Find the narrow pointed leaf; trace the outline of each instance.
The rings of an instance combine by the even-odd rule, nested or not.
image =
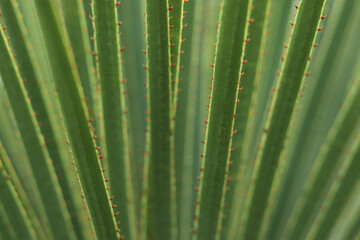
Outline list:
[[[197,214],[198,221],[195,223],[196,235],[196,239],[214,239],[217,229],[222,197],[224,190],[225,179],[228,166],[228,159],[230,155],[232,131],[234,122],[236,104],[241,71],[244,46],[247,30],[247,20],[249,4],[249,0],[224,0],[222,6],[220,15],[218,39],[216,46],[216,54],[214,68],[214,78],[212,86],[212,90],[206,138],[205,143],[203,165],[203,173],[201,177],[198,209]]]
[[[59,97],[70,142],[71,147],[82,188],[95,230],[97,237],[101,239],[118,239],[117,229],[105,184],[105,181],[95,147],[92,135],[89,128],[88,118],[82,100],[78,72],[74,69],[75,61],[68,51],[66,34],[61,27],[58,13],[55,8],[56,6],[52,1],[46,0],[36,0],[35,5],[38,13],[43,34],[48,52],[52,56],[50,60],[53,74]]]
[[[256,161],[257,168],[254,177],[254,184],[250,191],[250,197],[247,198],[245,220],[246,218],[245,230],[242,239],[256,239],[259,233],[263,219],[271,187],[283,147],[292,114],[309,59],[321,16],[325,0],[304,0],[300,4],[291,39],[276,92],[272,103],[270,116],[265,128],[265,133],[262,140],[261,149],[258,153]]]

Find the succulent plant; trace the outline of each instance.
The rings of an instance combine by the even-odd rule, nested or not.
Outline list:
[[[360,49],[357,42],[360,37],[360,2],[355,0],[302,0],[292,1],[270,0],[126,0],[119,2],[112,0],[1,0],[0,8],[0,239],[84,239],[99,239],[239,240],[323,240],[358,239],[360,235],[360,206],[359,201],[360,135]]]

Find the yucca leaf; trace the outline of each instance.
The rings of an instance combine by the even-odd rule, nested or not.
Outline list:
[[[322,197],[326,188],[321,187],[330,183],[331,180],[334,173],[338,171],[337,167],[341,160],[341,154],[345,151],[347,143],[353,141],[353,133],[359,123],[360,113],[358,110],[358,103],[360,100],[360,82],[358,76],[356,76],[357,80],[351,87],[352,87],[343,105],[343,109],[342,114],[339,114],[321,149],[319,154],[316,159],[309,175],[304,185],[301,196],[298,198],[292,214],[288,223],[288,228],[284,234],[292,239],[297,239],[302,237],[305,233],[307,225],[298,223],[306,223],[311,217],[313,215],[316,208],[321,203]],[[352,175],[346,176],[351,177]]]
[[[332,229],[330,229],[331,233],[328,239],[331,240],[344,239],[348,240],[352,239],[356,239],[355,235],[359,233],[359,220],[360,206],[359,197],[360,183],[357,183],[355,189],[351,194],[348,200],[346,205],[342,211],[340,217]],[[356,147],[356,143],[355,145],[352,147]]]
[[[1,174],[5,172],[6,182],[0,190],[9,194],[0,194],[0,239],[96,239],[237,240],[300,240],[347,240],[360,239],[360,189],[358,173],[360,114],[355,104],[360,101],[359,72],[360,2],[353,0],[293,0],[289,1],[245,0],[36,0],[30,1],[0,0],[0,109],[0,136]],[[324,34],[315,34],[325,28]]]
[[[256,239],[259,233],[261,226],[275,172],[277,168],[281,152],[283,148],[290,120],[300,88],[301,84],[311,52],[325,1],[321,0],[314,1],[310,0],[304,0],[300,4],[290,44],[288,48],[283,68],[271,108],[270,116],[265,128],[265,134],[262,140],[261,149],[257,155],[255,172],[253,177],[254,181],[253,185],[250,189],[250,196],[247,200],[245,217],[246,221],[245,228],[241,239]]]
[[[75,68],[75,62],[68,50],[68,42],[65,31],[60,25],[58,12],[55,9],[56,5],[52,2],[47,0],[36,0],[35,3],[46,45],[50,58],[52,70],[59,97],[70,142],[71,147],[83,192],[94,226],[97,237],[101,239],[117,239],[118,235],[113,212],[109,199],[104,178],[92,136],[89,127],[88,119],[82,99],[78,74]]]
[[[179,79],[179,71],[181,70],[180,63],[180,57],[182,53],[181,49],[182,39],[182,29],[187,26],[183,24],[184,10],[183,12],[184,4],[184,0],[169,0],[169,20],[170,60],[170,75],[171,83],[170,81],[171,89],[170,95],[171,113],[171,126],[170,126],[172,134],[171,135],[170,143],[172,151],[170,156],[171,160],[170,164],[171,168],[171,199],[177,199],[176,180],[176,174],[175,167],[176,165],[174,152],[175,148],[175,123],[177,108],[178,97],[179,87],[179,83],[182,79]],[[174,239],[176,238],[178,223],[177,224],[178,219],[175,217],[173,217],[172,226],[174,229],[172,232],[173,236],[171,237]],[[177,216],[177,200],[171,206],[172,216]]]
[[[45,210],[43,204],[37,200],[41,198],[31,168],[16,122],[3,85],[0,83],[0,94],[1,98],[0,107],[0,141],[4,143],[0,148],[4,148],[7,154],[12,160],[12,164],[16,169],[16,173],[12,174],[13,170],[9,170],[12,175],[16,175],[19,177],[17,178],[13,176],[12,179],[20,197],[24,196],[30,200],[28,204],[24,198],[22,198],[22,202],[27,210],[29,206],[33,209],[40,224],[39,228],[42,228],[44,233],[48,238],[53,238],[48,224]],[[40,237],[41,235],[35,223],[34,226]],[[22,193],[21,188],[17,188],[19,183],[25,192],[26,193]],[[29,216],[31,219],[31,211],[29,211]],[[5,163],[7,162],[5,158]]]
[[[36,127],[36,123],[34,117],[34,113],[30,105],[29,100],[26,95],[22,80],[16,68],[16,66],[8,45],[7,40],[3,32],[1,32],[0,43],[0,50],[2,53],[0,59],[0,73],[12,107],[14,111],[15,116],[26,151],[29,158],[34,175],[47,215],[47,219],[55,238],[65,238],[72,239],[73,235],[70,229],[70,225],[68,222],[69,216],[65,207],[64,200],[60,192],[60,187],[55,179],[56,175],[54,170],[51,165],[49,155],[45,148],[45,143],[41,137],[40,130]]]
[[[267,0],[263,0],[253,2],[249,19],[250,23],[248,29],[248,34],[246,42],[246,57],[247,61],[242,70],[244,74],[241,79],[240,86],[243,90],[239,93],[239,102],[236,109],[236,116],[234,127],[235,134],[232,139],[232,146],[235,151],[231,153],[230,160],[232,164],[229,168],[229,180],[226,184],[227,191],[225,195],[224,201],[226,205],[222,212],[221,229],[219,233],[218,239],[225,239],[230,238],[231,229],[236,230],[231,223],[237,222],[236,219],[243,212],[238,210],[243,203],[245,198],[239,198],[240,189],[245,188],[244,178],[246,171],[250,171],[247,167],[250,163],[244,155],[245,150],[249,147],[245,141],[245,137],[252,133],[252,124],[253,118],[251,108],[254,109],[256,95],[257,91],[261,72],[260,68],[263,55],[263,47],[264,43],[263,39],[266,30],[265,25],[267,18],[269,9]]]
[[[218,20],[219,8],[216,1],[189,1],[184,6],[185,15],[184,24],[188,25],[183,31],[183,38],[187,40],[182,44],[183,55],[181,56],[183,69],[180,72],[180,78],[183,79],[179,84],[179,94],[178,105],[175,128],[175,149],[176,171],[179,226],[179,238],[184,240],[191,238],[193,226],[193,217],[197,195],[193,188],[198,188],[199,182],[199,170],[201,166],[199,155],[203,150],[204,134],[203,128],[204,124],[203,118],[207,115],[208,110],[207,106],[210,80],[212,68],[208,64],[213,61],[214,49],[212,45],[215,39],[217,29],[216,22]]]
[[[261,74],[258,74],[260,78],[256,95],[255,103],[255,107],[253,110],[254,118],[252,121],[252,127],[253,131],[249,132],[249,136],[246,136],[245,144],[249,147],[245,147],[244,157],[250,159],[254,159],[258,150],[258,146],[263,132],[262,130],[264,126],[268,112],[269,102],[269,95],[272,91],[272,87],[275,87],[277,72],[281,72],[282,62],[282,57],[285,51],[282,44],[287,40],[292,29],[289,23],[290,18],[295,11],[295,8],[292,1],[280,1],[275,4],[270,5],[269,14],[268,30],[265,43],[263,61],[261,65]]]
[[[173,201],[176,199],[171,199],[171,175],[170,156],[171,152],[170,143],[170,111],[171,105],[170,88],[170,76],[169,19],[169,6],[167,0],[146,0],[146,41],[147,45],[146,50],[147,55],[148,93],[149,129],[149,153],[147,199],[147,235],[148,239],[171,239],[172,233],[172,219],[171,214]]]
[[[145,48],[145,39],[143,36],[145,29],[144,18],[143,14],[145,10],[145,1],[139,0],[134,0],[132,1],[122,1],[118,9],[117,7],[119,19],[123,23],[120,25],[121,37],[121,45],[124,49],[121,55],[121,59],[125,62],[125,67],[122,68],[123,78],[127,80],[126,85],[127,94],[126,95],[128,127],[129,134],[128,135],[129,140],[130,156],[134,190],[134,196],[136,203],[136,210],[140,213],[140,197],[143,181],[143,174],[142,169],[144,162],[144,157],[143,152],[145,148],[146,111],[147,105],[145,98],[147,88],[143,85],[146,81],[146,71],[138,70],[146,61],[145,55],[142,50]]]
[[[319,215],[312,226],[307,236],[311,239],[327,239],[330,235],[333,228],[347,204],[351,194],[356,190],[356,186],[358,182],[359,176],[358,171],[360,163],[359,158],[360,160],[360,138],[358,137],[350,153],[347,158],[342,165],[344,166],[339,170],[340,179],[334,183],[328,195],[330,199],[327,198],[323,204],[322,212],[317,214]]]
[[[0,235],[1,239],[16,239],[16,237],[14,229],[13,229],[7,216],[2,205],[2,202],[0,202]]]
[[[228,166],[228,159],[230,154],[232,130],[234,122],[236,102],[239,85],[242,62],[243,51],[247,30],[247,21],[249,2],[248,0],[241,1],[225,0],[222,5],[219,24],[219,35],[216,47],[216,54],[214,68],[214,78],[212,88],[209,116],[207,125],[203,164],[203,172],[201,178],[198,200],[199,202],[197,214],[198,219],[195,223],[196,234],[195,239],[214,239],[217,228],[217,224],[221,207],[221,201],[224,190],[225,179]]]
[[[7,154],[5,149],[0,139],[0,153],[1,163],[4,169],[4,171],[8,178],[11,183],[8,185],[12,185],[16,192],[17,197],[15,202],[16,202],[22,206],[19,206],[20,210],[23,206],[25,214],[24,218],[25,222],[27,217],[30,222],[30,228],[33,228],[34,233],[36,234],[38,239],[46,239],[45,234],[42,228],[39,220],[36,215],[32,206],[28,198],[18,177],[14,167],[10,159]],[[31,229],[28,230],[32,231]]]
[[[195,16],[195,12],[200,12],[203,6],[203,2],[199,1],[198,2],[190,1],[184,5],[185,18],[184,23],[188,25],[183,31],[182,35],[186,40],[182,45],[182,60],[183,69],[180,73],[180,78],[183,79],[179,84],[179,88],[182,92],[179,92],[177,105],[178,105],[175,123],[175,159],[176,181],[178,217],[178,238],[186,240],[191,238],[192,230],[194,203],[196,196],[194,189],[198,182],[196,177],[200,166],[200,162],[196,160],[200,154],[195,151],[200,148],[200,142],[194,133],[197,131],[196,124],[198,122],[196,109],[198,104],[199,98],[198,93],[200,85],[199,70],[199,58],[201,46],[200,39],[202,33],[200,30],[202,18],[201,14]]]
[[[180,66],[180,62],[182,39],[182,29],[188,25],[183,25],[183,16],[184,0],[169,0],[169,9],[171,9],[169,12],[169,25],[170,31],[169,29],[170,44],[171,74],[171,94],[173,110],[174,111],[173,116],[175,116],[177,100],[179,82],[180,82],[179,76]]]
[[[98,86],[98,80],[95,73],[95,67],[93,63],[92,54],[96,54],[91,49],[90,40],[88,33],[88,29],[86,25],[86,18],[89,18],[89,14],[84,16],[84,8],[82,1],[62,0],[61,3],[64,21],[66,25],[66,29],[68,33],[78,70],[81,81],[81,85],[86,99],[86,103],[89,116],[93,121],[94,133],[99,135],[104,133],[101,132],[102,121],[102,117],[100,112],[101,104],[100,96]],[[101,137],[97,138],[97,143],[101,143]]]
[[[309,172],[320,147],[340,110],[350,83],[354,69],[353,61],[357,61],[357,56],[360,51],[354,51],[354,48],[357,44],[356,37],[347,39],[344,39],[342,35],[336,34],[339,31],[337,27],[344,28],[335,24],[342,10],[341,5],[337,5],[337,8],[333,7],[328,15],[329,17],[323,39],[317,49],[312,61],[309,72],[313,72],[305,82],[303,92],[304,96],[300,101],[298,108],[300,109],[298,115],[294,118],[295,124],[294,131],[291,133],[292,137],[286,149],[283,158],[287,160],[287,165],[284,170],[284,175],[279,186],[279,192],[276,197],[274,211],[268,231],[268,239],[276,239],[281,233],[298,197]],[[328,55],[328,46],[334,40],[337,44],[347,46],[332,57],[334,61],[340,58],[344,60],[339,67],[340,71],[333,69],[330,75],[327,73],[323,76],[317,75],[318,67],[322,66],[322,59]],[[311,116],[307,116],[308,109],[314,107],[311,101],[312,97],[316,97],[317,111],[308,111]],[[315,93],[313,91],[319,80],[327,83]],[[355,30],[357,26],[347,27],[345,35]],[[305,117],[312,119],[307,125],[303,125]],[[338,4],[345,4],[345,1]],[[335,33],[337,36],[331,36]],[[304,139],[300,141],[299,137]],[[336,93],[336,98],[333,97]]]
[[[37,121],[41,124],[40,129],[45,138],[47,148],[51,159],[53,160],[55,171],[58,177],[64,198],[67,203],[68,210],[72,216],[71,218],[77,237],[81,239],[83,238],[80,228],[79,217],[79,213],[74,209],[81,206],[76,206],[71,191],[71,185],[69,181],[69,172],[66,172],[66,167],[60,153],[63,149],[57,143],[54,126],[57,122],[52,121],[50,116],[51,112],[47,108],[45,102],[46,93],[41,85],[40,73],[39,72],[40,68],[36,67],[36,62],[34,55],[31,51],[30,42],[25,40],[28,38],[26,33],[26,29],[23,23],[22,16],[18,8],[16,1],[2,1],[0,6],[7,11],[4,17],[8,27],[9,35],[12,39],[11,44],[13,47],[13,52],[18,55],[16,59],[21,68],[22,77],[26,80],[25,86],[32,100],[31,103],[33,108],[37,115]]]
[[[13,184],[11,178],[6,169],[3,163],[4,153],[3,151],[0,151],[0,201],[2,206],[6,206],[4,209],[6,212],[10,222],[15,230],[15,232],[18,239],[37,239],[35,232],[31,223],[19,198],[18,197]]]
[[[359,229],[360,223],[360,218],[359,216],[360,208],[356,210],[355,220],[352,224],[349,229],[345,234],[344,239],[349,240],[358,239],[360,236],[359,237],[360,231],[360,227]],[[357,199],[356,199],[357,201],[359,200]]]
[[[120,45],[118,35],[118,26],[116,4],[113,0],[101,1],[95,0],[93,6],[95,34],[95,43],[99,75],[99,79],[101,84],[102,106],[104,119],[106,150],[108,162],[111,191],[112,195],[119,196],[113,200],[114,206],[117,205],[120,213],[118,218],[121,225],[121,234],[126,238],[133,239],[137,239],[135,206],[129,158],[129,145],[127,135],[127,127],[125,113],[126,115],[124,82],[122,78],[122,73],[120,65]]]

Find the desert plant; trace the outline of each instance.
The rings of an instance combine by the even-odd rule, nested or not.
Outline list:
[[[360,81],[359,74],[360,2],[355,0],[303,0],[293,1],[271,0],[125,0],[120,3],[114,0],[0,0],[0,239],[104,239],[255,240],[296,239],[323,240],[358,239],[360,235],[359,173],[360,161]]]

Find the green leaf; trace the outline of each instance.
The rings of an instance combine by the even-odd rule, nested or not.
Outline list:
[[[170,156],[171,152],[170,143],[170,109],[171,105],[170,100],[170,69],[169,8],[167,0],[146,0],[146,41],[147,45],[146,50],[147,54],[148,92],[149,130],[149,152],[147,198],[147,235],[148,239],[171,239],[173,226],[171,212],[175,199],[171,199],[171,171]]]
[[[34,231],[36,235],[37,235],[39,239],[45,239],[46,237],[39,220],[36,215],[32,205],[27,196],[20,180],[18,177],[15,169],[12,162],[8,156],[6,151],[0,140],[0,154],[2,162],[0,163],[3,165],[5,173],[7,174],[10,179],[11,183],[10,185],[13,185],[13,187],[16,191],[17,197],[18,195],[18,200],[15,200],[20,202],[22,206],[19,206],[20,210],[23,207],[26,215],[28,215],[23,218],[29,217],[28,218],[31,223],[31,228],[34,228]]]
[[[270,117],[264,129],[265,133],[262,139],[260,150],[257,155],[255,171],[253,177],[254,182],[249,191],[250,196],[247,199],[244,218],[246,222],[243,234],[240,239],[256,239],[260,231],[271,187],[283,147],[290,121],[299,92],[302,81],[313,45],[325,0],[303,0],[299,8],[290,44],[288,48],[287,53],[280,78],[271,107]]]
[[[15,231],[14,230],[11,225],[7,216],[5,212],[1,202],[0,203],[0,235],[1,239],[16,239]]]
[[[272,3],[269,13],[269,22],[265,45],[265,54],[261,67],[262,72],[259,76],[260,78],[256,95],[255,103],[255,107],[253,110],[254,118],[252,121],[252,130],[246,138],[245,142],[248,146],[246,151],[244,153],[245,158],[250,159],[255,159],[258,149],[258,145],[260,141],[268,112],[268,108],[270,104],[269,95],[276,84],[276,80],[277,72],[280,72],[283,62],[281,61],[284,53],[283,43],[289,39],[289,35],[292,29],[289,23],[290,17],[294,14],[295,8],[292,1],[279,1],[276,5]]]
[[[342,167],[339,171],[339,179],[333,184],[332,188],[329,193],[329,198],[326,198],[323,204],[323,208],[321,213],[318,213],[319,216],[312,227],[313,230],[308,233],[308,236],[314,239],[327,239],[330,235],[333,228],[336,222],[339,221],[341,213],[348,204],[351,193],[355,192],[357,183],[359,182],[359,177],[358,170],[360,167],[360,138],[358,137],[349,155],[345,161],[342,165]]]
[[[170,32],[169,30],[170,38],[170,42],[171,76],[171,94],[173,110],[173,116],[175,116],[176,110],[177,99],[179,82],[180,82],[179,76],[180,66],[180,62],[182,39],[182,29],[188,25],[183,25],[183,16],[184,0],[169,0],[169,24]]]
[[[0,201],[3,207],[5,206],[4,210],[6,213],[13,228],[17,230],[15,232],[18,239],[37,239],[35,232],[20,200],[18,197],[13,184],[10,176],[6,170],[3,163],[4,153],[3,151],[0,151]]]
[[[94,226],[96,234],[99,239],[118,239],[118,235],[113,212],[109,199],[104,178],[97,153],[95,147],[92,134],[89,128],[88,117],[85,111],[85,107],[82,101],[82,93],[80,90],[79,76],[75,68],[75,61],[68,50],[68,42],[66,35],[61,27],[58,13],[55,8],[57,6],[49,0],[36,0],[35,3],[46,45],[50,58],[53,75],[62,109],[71,147],[83,192]]]
[[[214,239],[216,234],[222,197],[224,193],[224,187],[227,169],[228,169],[228,159],[230,155],[232,133],[234,121],[234,117],[239,84],[244,46],[247,30],[247,18],[249,11],[249,0],[225,0],[222,4],[219,25],[219,33],[218,41],[216,45],[216,54],[214,68],[214,78],[212,86],[212,90],[209,116],[207,125],[203,164],[203,172],[201,179],[198,200],[199,202],[197,214],[198,219],[195,223],[196,235],[196,239]]]
[[[59,136],[59,132],[56,133],[56,124],[59,123],[55,121],[49,116],[54,112],[48,111],[46,104],[46,97],[48,93],[41,85],[40,68],[36,64],[36,60],[33,52],[31,48],[26,29],[23,22],[22,17],[17,5],[16,1],[2,1],[0,6],[7,11],[4,15],[4,20],[6,21],[9,34],[12,40],[13,52],[18,55],[16,58],[17,62],[21,67],[20,71],[23,77],[26,81],[25,86],[32,100],[31,104],[36,114],[36,118],[40,125],[40,129],[45,139],[47,148],[49,155],[53,162],[56,174],[57,174],[64,198],[67,203],[68,210],[71,215],[71,223],[73,224],[76,235],[79,239],[83,239],[79,217],[79,211],[75,211],[77,206],[81,210],[81,206],[77,205],[71,192],[71,184],[69,174],[66,170],[65,162],[60,153],[63,150],[57,142],[56,138]],[[72,171],[70,174],[74,174]],[[83,220],[86,221],[85,217]],[[30,9],[26,11],[31,11]]]
[[[197,57],[200,53],[200,40],[201,32],[198,28],[201,26],[202,14],[195,16],[195,11],[202,9],[202,1],[195,2],[191,1],[184,4],[184,12],[186,12],[184,21],[187,26],[183,31],[182,35],[186,40],[182,45],[182,51],[184,52],[182,56],[183,65],[183,69],[180,73],[180,78],[184,79],[178,84],[181,91],[178,96],[178,105],[175,122],[175,151],[174,149],[176,168],[176,186],[178,226],[178,239],[190,239],[192,234],[193,212],[195,208],[193,203],[196,196],[194,191],[194,187],[198,182],[195,175],[199,166],[199,161],[194,161],[194,157],[198,159],[198,154],[195,154],[195,149],[200,147],[200,141],[195,137],[197,117],[196,110],[199,96],[197,94],[200,82],[198,77],[199,67],[199,61]]]
[[[60,191],[60,187],[55,179],[56,175],[54,170],[51,165],[49,155],[45,148],[45,144],[40,134],[40,130],[36,126],[36,122],[34,118],[34,113],[30,105],[30,101],[25,94],[25,90],[20,76],[18,72],[13,58],[7,43],[5,35],[1,31],[0,44],[0,51],[5,54],[0,55],[0,72],[12,107],[14,111],[15,116],[20,132],[35,178],[47,215],[48,220],[54,236],[59,239],[64,238],[72,239],[73,235],[70,229],[70,225],[68,222],[69,217]]]
[[[75,59],[76,60],[78,72],[81,80],[81,84],[86,100],[87,109],[90,117],[93,121],[93,125],[95,129],[94,134],[102,134],[101,129],[102,124],[101,109],[101,102],[98,87],[98,80],[95,72],[95,67],[93,63],[93,52],[91,49],[90,39],[88,35],[88,29],[86,25],[86,18],[89,18],[89,14],[84,16],[84,7],[81,0],[62,0],[61,3],[62,4],[63,16]],[[101,143],[101,137],[97,138],[97,144]]]
[[[138,70],[146,61],[145,54],[140,50],[144,49],[145,43],[145,39],[143,36],[145,29],[144,18],[143,14],[145,10],[145,1],[139,0],[134,0],[130,1],[121,1],[121,5],[117,8],[119,19],[124,23],[120,25],[121,37],[121,46],[125,49],[121,54],[121,58],[125,63],[125,67],[122,68],[123,76],[126,80],[126,88],[127,92],[126,96],[127,116],[128,121],[127,123],[129,134],[128,134],[130,153],[130,160],[131,164],[134,190],[134,196],[136,203],[136,209],[139,214],[140,212],[140,197],[143,181],[143,172],[142,167],[144,163],[144,157],[143,153],[145,145],[146,113],[147,104],[145,97],[147,89],[144,87],[146,71]]]
[[[184,0],[169,0],[169,21],[170,59],[170,75],[171,83],[170,81],[171,89],[170,95],[171,115],[171,125],[170,127],[172,132],[170,142],[172,151],[170,157],[171,173],[171,199],[177,199],[176,182],[176,172],[175,168],[176,164],[175,159],[175,126],[175,121],[177,109],[178,105],[177,106],[178,99],[179,83],[182,79],[179,79],[179,72],[182,67],[180,67],[180,62],[182,39],[182,29],[187,26],[183,24],[183,16]],[[171,237],[174,239],[177,237],[175,236],[177,229],[178,225],[177,221],[178,221],[177,217],[173,217],[172,226],[174,229],[172,232],[173,236]],[[171,208],[172,216],[177,216],[177,200],[171,204]]]
[[[124,83],[120,66],[120,45],[118,35],[118,26],[116,4],[113,0],[99,1],[95,0],[93,5],[95,34],[95,43],[97,58],[99,77],[101,85],[102,105],[105,130],[105,134],[106,150],[108,161],[111,191],[113,195],[118,197],[113,200],[113,206],[118,206],[119,212],[118,220],[120,221],[121,235],[130,239],[137,239],[136,222],[135,205],[130,166],[129,151],[129,145],[127,135],[127,128],[125,116],[126,113]]]
[[[13,112],[9,103],[5,89],[1,81],[0,88],[0,94],[1,98],[0,105],[0,140],[3,144],[0,148],[4,148],[4,150],[11,159],[11,163],[16,169],[16,173],[8,167],[8,171],[12,177],[13,182],[22,201],[26,210],[28,211],[30,219],[33,223],[36,232],[41,235],[40,231],[43,229],[43,231],[48,238],[53,238],[48,224],[45,210],[42,203],[38,201],[40,196],[31,168],[16,122]],[[39,229],[36,225],[37,225],[33,219],[37,218],[40,223]],[[33,208],[35,215],[32,219],[32,217],[30,208]],[[10,161],[6,161],[6,157],[4,163],[5,164]],[[17,187],[19,183],[22,187]],[[22,188],[26,192],[22,193]],[[25,198],[28,198],[28,204]],[[16,174],[19,178],[15,177]]]
[[[288,223],[287,228],[284,234],[292,239],[298,239],[305,235],[307,224],[302,224],[309,221],[315,210],[321,203],[323,195],[326,190],[325,186],[331,183],[332,177],[338,170],[338,166],[341,160],[341,155],[346,148],[346,145],[354,141],[353,135],[354,131],[360,122],[360,111],[358,111],[358,104],[360,101],[360,78],[358,77],[356,71],[356,82],[352,84],[351,89],[343,105],[343,110],[337,117],[333,126],[329,132],[327,138],[323,144],[319,154],[316,158],[310,173],[305,183],[301,194],[297,201],[292,214]],[[350,171],[347,177],[351,177],[352,175]],[[347,187],[352,187],[349,183]]]
[[[255,100],[259,84],[261,61],[263,57],[263,45],[266,28],[265,23],[268,15],[268,0],[262,0],[253,2],[251,9],[250,22],[248,29],[248,33],[246,47],[246,57],[247,61],[242,70],[244,74],[241,79],[240,85],[243,90],[239,94],[239,102],[236,109],[236,117],[233,130],[237,132],[232,138],[232,146],[234,150],[230,157],[231,165],[229,168],[229,180],[226,184],[227,191],[225,195],[224,201],[226,205],[222,212],[221,229],[218,238],[222,239],[226,239],[234,237],[227,234],[231,234],[232,230],[237,230],[232,225],[242,212],[237,210],[244,204],[244,198],[239,199],[239,193],[244,187],[245,176],[248,170],[247,166],[251,163],[247,159],[244,153],[249,149],[245,138],[253,133],[252,125],[254,120],[252,115],[254,110]]]
[[[352,74],[354,70],[354,61],[358,61],[359,50],[355,51],[354,50],[358,44],[357,37],[349,38],[344,37],[357,30],[357,26],[348,26],[351,21],[345,22],[340,25],[336,24],[341,16],[343,11],[344,17],[349,13],[343,10],[341,5],[345,5],[346,1],[342,1],[339,5],[332,7],[327,19],[326,28],[321,41],[318,39],[319,46],[317,48],[310,67],[308,71],[312,73],[303,85],[307,87],[303,91],[304,97],[300,99],[298,109],[300,109],[295,118],[295,128],[291,135],[291,140],[285,150],[286,166],[284,170],[284,175],[279,186],[279,192],[275,202],[274,211],[267,235],[269,239],[275,239],[279,237],[299,195],[311,168],[314,160],[328,132],[332,127],[336,116],[340,111],[349,85],[352,80]],[[332,58],[334,62],[338,62],[338,58],[343,60],[337,67],[329,69],[323,65],[324,59]],[[345,47],[338,49],[337,54],[329,50],[330,45],[340,45]],[[319,75],[319,69],[324,67],[328,70]],[[318,81],[320,84],[316,92],[314,88],[318,85]],[[340,29],[347,28],[345,33]],[[359,32],[356,36],[360,36]]]

